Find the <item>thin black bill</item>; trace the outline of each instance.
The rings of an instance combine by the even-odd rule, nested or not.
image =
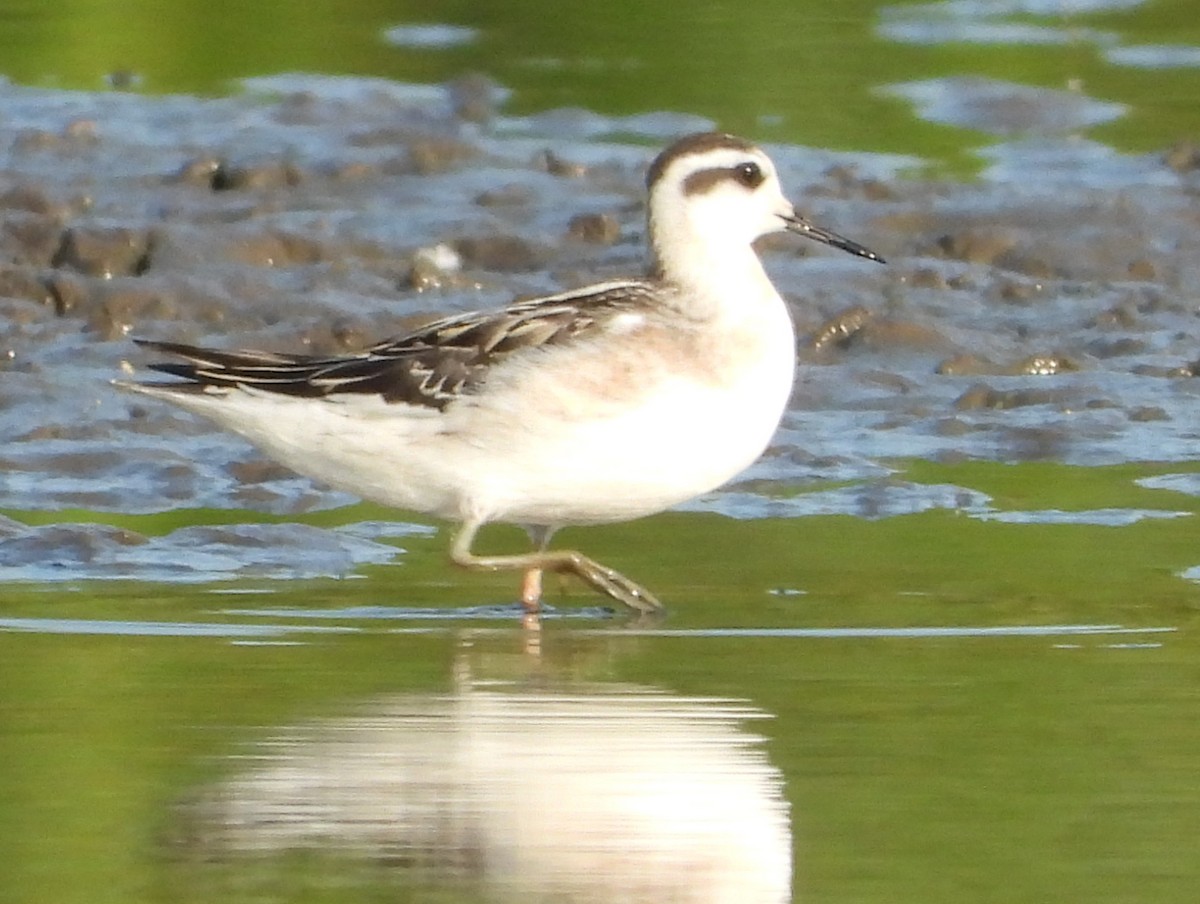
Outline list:
[[[805,236],[843,251],[875,261],[885,263],[883,258],[864,246],[834,232],[815,225],[797,215],[783,217],[788,231]]]

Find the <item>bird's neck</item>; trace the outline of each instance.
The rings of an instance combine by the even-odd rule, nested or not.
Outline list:
[[[747,309],[759,301],[764,304],[773,304],[779,297],[762,265],[760,258],[751,245],[707,242],[701,239],[676,235],[671,242],[653,242],[651,268],[652,275],[679,288],[683,297],[693,300],[699,316],[736,317],[751,312]]]

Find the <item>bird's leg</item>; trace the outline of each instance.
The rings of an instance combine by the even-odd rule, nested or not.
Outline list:
[[[539,567],[527,569],[523,576],[521,588],[521,603],[527,611],[537,611],[540,607],[540,602],[542,591],[542,581],[543,569]]]
[[[527,568],[523,576],[522,585],[521,601],[527,613],[533,613],[539,611],[543,585],[542,580],[544,570],[541,566]],[[545,552],[556,529],[551,526],[535,525],[527,525],[525,529],[533,545],[538,552]]]
[[[473,570],[523,569],[525,573],[522,589],[522,601],[527,609],[536,608],[540,601],[541,573],[545,571],[574,574],[594,589],[642,613],[658,612],[663,605],[647,590],[614,570],[572,550],[547,550],[543,548],[531,553],[514,555],[480,556],[471,552],[471,546],[482,522],[468,521],[462,525],[451,544],[450,557],[456,565]],[[549,531],[543,541],[549,542]],[[544,539],[537,535],[535,542]]]

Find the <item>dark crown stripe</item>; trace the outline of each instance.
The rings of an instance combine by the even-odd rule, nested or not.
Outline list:
[[[686,136],[671,144],[658,155],[651,164],[647,172],[646,183],[647,189],[652,189],[671,164],[682,157],[721,149],[743,151],[751,151],[755,147],[743,139],[722,132],[706,132]]]

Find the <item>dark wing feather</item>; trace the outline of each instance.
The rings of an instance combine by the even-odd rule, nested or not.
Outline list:
[[[561,344],[594,332],[618,314],[652,307],[661,288],[642,281],[616,282],[518,303],[500,310],[447,317],[353,355],[325,357],[246,351],[222,351],[168,342],[135,339],[137,344],[182,358],[185,363],[154,363],[150,369],[184,379],[197,388],[244,386],[297,397],[322,397],[353,393],[379,396],[385,401],[442,409],[460,396],[477,390],[486,380],[489,368],[513,354],[530,349]]]

